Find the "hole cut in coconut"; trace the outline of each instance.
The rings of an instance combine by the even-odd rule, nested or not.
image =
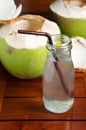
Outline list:
[[[82,0],[57,0],[50,5],[50,10],[57,14],[66,18],[86,18],[86,1]]]
[[[57,24],[56,23],[49,20],[45,18],[38,15],[23,15],[25,16],[21,16],[19,17],[10,24],[9,25],[5,25],[0,28],[0,36],[5,39],[8,44],[9,45],[15,48],[21,49],[23,48],[30,49],[34,49],[40,47],[45,46],[47,42],[47,38],[45,36],[44,38],[41,36],[30,35],[18,34],[18,30],[25,30],[34,31],[47,32],[51,34],[52,35],[56,34],[60,34],[60,30]]]

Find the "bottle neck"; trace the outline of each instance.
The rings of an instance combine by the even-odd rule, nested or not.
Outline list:
[[[72,47],[71,41],[69,37],[65,35],[61,34],[63,35],[53,35],[52,37],[53,45],[49,44],[49,40],[47,43],[47,46],[46,46],[49,51],[51,51],[55,50],[57,52],[59,50],[64,51],[68,52],[66,51],[71,51]]]
[[[59,61],[67,59],[66,60],[72,59],[71,58],[71,50],[72,46],[70,38],[64,35],[62,35],[62,37],[61,35],[59,39],[56,39],[59,37],[54,37],[53,41],[54,40],[54,45],[49,44],[49,42],[47,42],[47,46],[46,46],[48,50],[48,57],[52,57],[54,60],[53,54],[54,54],[58,57]],[[57,44],[60,40],[61,44],[62,45],[58,46],[56,45],[55,42],[57,42]]]

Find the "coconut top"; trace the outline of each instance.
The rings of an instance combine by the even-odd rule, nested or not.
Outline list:
[[[17,8],[14,1],[14,0],[0,0],[0,20],[9,20],[15,18],[20,14],[22,9],[22,5],[20,4]]]
[[[55,2],[50,5],[50,9],[54,12],[64,17],[69,18],[81,18],[86,19],[86,2],[74,0],[75,1],[71,0],[69,1],[67,0],[56,0]]]
[[[7,25],[3,25],[0,29],[0,37],[4,38],[9,45],[15,48],[19,49],[24,48],[33,49],[38,47],[45,46],[47,42],[47,37],[34,35],[23,34],[19,34],[18,31],[19,30],[25,30],[34,31],[47,32],[51,34],[52,35],[56,34],[60,34],[60,30],[57,24],[56,23],[44,18],[40,16],[30,15],[25,15],[23,18],[23,16],[18,19],[18,20],[11,24]]]

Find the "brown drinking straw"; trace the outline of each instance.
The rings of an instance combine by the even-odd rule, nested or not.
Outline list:
[[[66,84],[61,70],[59,64],[58,65],[59,60],[56,54],[54,48],[52,52],[53,52],[53,57],[55,58],[56,62],[54,62],[54,65],[56,70],[58,74],[63,88],[66,94],[70,97],[72,97],[72,96],[71,92],[70,94],[67,88],[67,84]],[[53,45],[53,42],[50,34],[46,32],[38,32],[34,31],[22,30],[18,30],[18,33],[25,34],[35,35],[46,36],[48,38],[50,46],[51,45]]]

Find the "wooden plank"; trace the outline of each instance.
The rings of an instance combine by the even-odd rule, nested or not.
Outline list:
[[[5,75],[3,74],[5,74],[4,70],[1,65],[0,63],[0,112],[1,112],[3,100],[5,89],[5,81],[6,83]]]
[[[84,82],[85,84],[84,85],[86,90],[86,73],[84,73]]]
[[[6,88],[5,93],[5,97],[42,97],[42,86],[43,88],[42,83],[42,78],[40,78],[29,80],[20,80],[15,78],[10,75],[7,76]],[[74,94],[75,97],[86,97],[86,81],[84,76],[82,77],[76,77],[75,79]]]
[[[0,113],[1,112],[3,100],[4,94],[5,86],[1,86],[2,85],[0,81]]]
[[[5,98],[3,102],[2,113],[0,115],[0,120],[86,120],[86,98],[75,98],[75,100],[73,106],[69,111],[62,114],[55,114],[50,112],[45,109],[43,105],[42,98]]]
[[[10,75],[9,78],[7,78],[6,88],[5,93],[5,97],[42,97],[42,78],[40,78],[29,80],[21,80],[11,77]]]
[[[84,77],[84,75],[86,72],[75,72],[75,78],[80,77],[78,78]]]
[[[76,121],[70,122],[72,121],[66,121],[68,122],[62,121],[64,122],[58,121],[53,122],[49,121],[37,121],[31,122],[33,121],[29,121],[25,122],[27,121],[23,122],[25,121],[19,122],[21,121],[16,121],[12,122],[14,121],[11,121],[7,122],[0,122],[0,130],[86,130],[86,122],[84,121],[85,122],[78,121],[74,122]]]
[[[77,97],[86,97],[86,84],[85,77],[76,77],[75,81],[74,92],[74,96]]]

